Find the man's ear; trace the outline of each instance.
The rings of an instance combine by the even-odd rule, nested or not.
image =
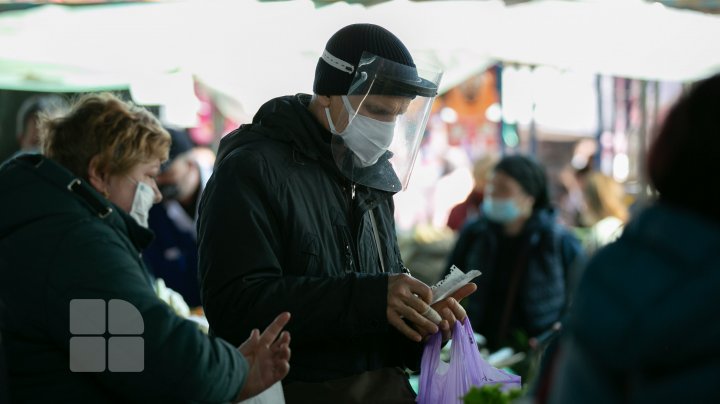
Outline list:
[[[108,194],[107,190],[106,175],[105,173],[100,171],[99,164],[100,155],[96,155],[92,157],[88,165],[88,179],[90,183],[96,190],[104,195]]]
[[[330,96],[322,95],[315,95],[316,98],[319,105],[324,108],[329,107],[331,103]]]
[[[308,108],[315,118],[326,130],[330,130],[326,115],[325,109],[330,107],[331,101],[329,96],[313,94],[310,104]]]

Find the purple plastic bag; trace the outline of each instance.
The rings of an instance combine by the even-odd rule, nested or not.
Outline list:
[[[446,363],[440,359],[442,336],[441,331],[430,337],[425,346],[422,358],[419,386],[419,394],[416,401],[420,404],[456,404],[462,402],[462,398],[473,386],[480,387],[486,385],[499,384],[503,385],[503,389],[512,388],[521,388],[521,377],[517,376],[495,368],[482,359],[468,318],[466,317],[462,324],[458,321],[454,324],[452,344],[450,350],[450,362]]]

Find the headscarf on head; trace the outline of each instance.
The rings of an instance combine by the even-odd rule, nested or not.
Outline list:
[[[550,201],[546,174],[542,165],[541,165],[531,157],[520,155],[505,156],[494,168],[496,172],[500,171],[516,180],[527,194],[531,196],[535,199],[533,210],[550,207]]]

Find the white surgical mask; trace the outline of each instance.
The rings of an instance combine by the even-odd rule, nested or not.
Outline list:
[[[376,163],[381,156],[386,152],[392,142],[395,130],[395,121],[391,122],[387,122],[376,120],[366,116],[356,113],[346,96],[342,96],[343,103],[350,118],[354,116],[342,133],[337,131],[332,121],[329,108],[325,107],[325,111],[331,133],[342,137],[344,142],[355,154],[359,163],[363,167],[367,167]]]
[[[149,212],[154,203],[155,197],[155,192],[151,186],[141,181],[137,181],[130,178],[131,181],[137,184],[134,197],[129,215],[132,217],[143,227],[148,228],[148,222]]]

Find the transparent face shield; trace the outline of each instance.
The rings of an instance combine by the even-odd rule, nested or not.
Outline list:
[[[406,188],[420,145],[442,73],[438,70],[423,70],[396,63],[369,53],[365,51],[354,74],[354,78],[347,96],[342,96],[343,109],[334,121],[326,108],[327,117],[333,134],[332,143],[333,158],[343,175],[356,183],[385,191],[396,192]]]

